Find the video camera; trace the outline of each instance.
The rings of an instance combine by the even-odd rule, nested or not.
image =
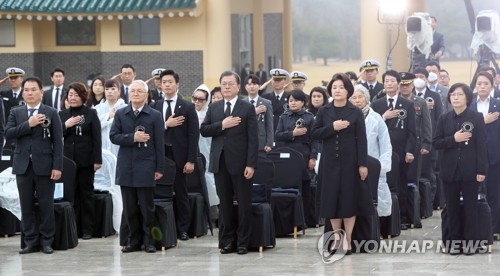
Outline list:
[[[495,60],[495,54],[500,54],[500,21],[498,13],[493,10],[484,10],[479,12],[476,18],[475,31],[471,44],[472,53],[478,57],[478,69],[484,67],[489,67],[491,61],[498,73],[498,65]]]
[[[406,24],[407,42],[407,48],[412,51],[412,68],[420,67],[424,67],[428,58],[431,54],[431,47],[433,43],[433,31],[431,25],[431,19],[429,13],[422,13],[418,12],[420,13],[415,13],[407,18]]]

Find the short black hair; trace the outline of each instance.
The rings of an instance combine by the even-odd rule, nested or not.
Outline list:
[[[418,67],[414,69],[413,72],[415,74],[421,74],[425,75],[426,79],[427,77],[428,79],[429,73],[425,68],[421,67]]]
[[[24,91],[24,86],[26,82],[35,82],[37,83],[39,88],[42,89],[43,89],[42,83],[40,79],[37,77],[29,77],[25,79],[24,80],[22,83],[22,88]]]
[[[261,85],[260,79],[257,75],[253,74],[250,74],[245,80],[245,85],[249,83],[249,80],[251,84],[256,84]]]
[[[386,76],[391,76],[396,78],[398,85],[401,81],[401,77],[399,73],[397,71],[393,70],[389,70],[385,72],[382,76],[382,79],[384,83],[385,81]]]
[[[347,75],[343,73],[337,73],[333,75],[331,80],[330,81],[327,86],[327,92],[331,94],[331,90],[333,83],[334,82],[338,80],[342,81],[345,89],[347,90],[348,94],[347,98],[350,98],[352,95],[354,91],[354,87],[351,81]]]
[[[438,68],[438,72],[441,68],[440,65],[436,61],[432,60],[428,62],[427,62],[425,66],[425,67],[430,66],[436,66]]]
[[[63,77],[65,75],[65,71],[63,69],[59,68],[55,68],[51,73],[51,77],[53,77],[56,72],[58,72],[62,73]]]
[[[120,71],[125,68],[131,68],[134,73],[136,72],[134,67],[130,64],[124,64],[124,66],[123,64],[120,70]]]
[[[358,78],[358,77],[355,72],[351,71],[349,71],[345,73],[351,80],[356,80],[357,82]]]
[[[304,102],[304,107],[306,106],[307,102],[307,97],[305,93],[301,90],[299,89],[295,89],[290,92],[290,97],[293,97],[295,100]]]
[[[464,92],[466,96],[467,106],[472,102],[473,94],[471,89],[467,84],[463,83],[454,83],[450,88],[447,96],[449,104],[450,102],[451,104],[451,95],[457,88],[461,88]]]
[[[180,79],[178,74],[172,70],[168,69],[169,70],[164,70],[160,75],[160,81],[164,76],[169,75],[170,75],[174,77],[176,84],[177,82],[178,84]]]

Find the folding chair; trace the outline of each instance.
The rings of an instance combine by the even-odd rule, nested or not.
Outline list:
[[[271,203],[275,225],[276,236],[285,236],[293,232],[293,238],[297,238],[297,231],[300,226],[305,234],[305,221],[304,214],[301,191],[303,173],[305,169],[305,162],[301,153],[293,149],[286,147],[279,147],[268,153],[268,157],[274,164],[275,170],[273,184]]]

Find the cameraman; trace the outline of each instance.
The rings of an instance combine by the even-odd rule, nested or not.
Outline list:
[[[431,25],[433,32],[433,43],[431,47],[431,55],[428,60],[433,60],[437,62],[439,65],[439,61],[442,56],[443,56],[445,48],[444,43],[444,35],[441,33],[436,31],[437,24],[437,20],[435,16],[430,16],[431,18]]]

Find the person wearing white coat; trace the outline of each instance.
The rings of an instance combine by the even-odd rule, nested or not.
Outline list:
[[[382,117],[376,112],[370,108],[369,102],[370,98],[369,92],[363,85],[356,85],[354,88],[354,92],[350,99],[351,102],[362,110],[365,117],[365,121],[368,146],[368,154],[380,161],[381,166],[378,189],[378,201],[377,210],[379,217],[389,216],[391,215],[392,205],[391,193],[386,179],[386,175],[391,169],[392,148],[388,129]]]

